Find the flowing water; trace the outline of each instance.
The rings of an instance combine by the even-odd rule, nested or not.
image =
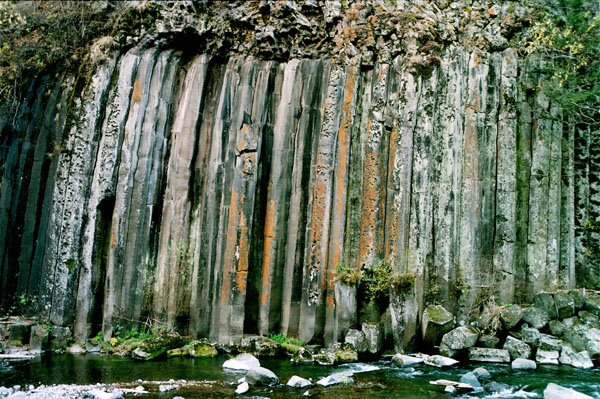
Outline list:
[[[269,398],[374,398],[443,398],[449,396],[430,385],[428,381],[440,379],[458,380],[465,372],[470,371],[482,364],[466,364],[462,366],[443,370],[423,365],[412,368],[396,368],[388,362],[360,363],[336,366],[296,365],[284,360],[262,360],[261,365],[274,371],[283,384],[293,375],[316,380],[337,372],[353,373],[354,384],[325,387],[316,386],[302,389],[294,389],[283,385],[273,388],[262,388],[252,387],[246,395],[241,396],[234,393],[238,380],[243,374],[224,371],[221,366],[226,357],[210,359],[170,359],[147,362],[138,362],[128,358],[99,355],[83,355],[47,354],[33,360],[25,362],[14,362],[0,366],[0,386],[70,384],[116,384],[120,387],[131,388],[142,385],[151,393],[143,395],[125,394],[125,398],[166,399],[181,396],[187,399],[206,398],[262,397]],[[513,371],[509,365],[483,364],[492,375],[492,380],[510,385],[511,390],[493,394],[485,393],[462,394],[462,397],[493,398],[530,398],[543,397],[542,391],[550,381],[600,399],[600,369],[579,370],[566,366],[541,366],[535,371]],[[179,389],[163,393],[158,392],[158,384],[171,379],[179,385]]]

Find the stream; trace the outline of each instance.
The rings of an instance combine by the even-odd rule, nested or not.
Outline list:
[[[473,393],[457,395],[461,397],[492,398],[530,398],[543,397],[542,391],[550,381],[600,399],[600,369],[580,370],[567,366],[540,366],[534,371],[513,371],[508,364],[464,364],[459,367],[440,369],[424,365],[414,367],[398,368],[385,361],[370,363],[357,363],[335,366],[295,365],[285,360],[261,360],[261,365],[275,372],[283,385],[273,388],[252,386],[249,392],[241,396],[234,393],[238,381],[244,374],[224,371],[221,366],[227,357],[197,359],[173,358],[148,362],[139,362],[127,357],[100,355],[73,355],[48,353],[29,361],[5,363],[0,366],[0,386],[11,387],[15,385],[38,387],[42,385],[66,384],[87,385],[100,383],[127,389],[143,386],[148,394],[125,393],[125,398],[171,399],[177,396],[187,399],[196,398],[233,398],[237,397],[292,398],[312,397],[317,398],[406,398],[441,398],[451,396],[428,383],[433,380],[446,379],[458,381],[463,374],[483,365],[491,374],[493,381],[510,385],[511,389],[494,393]],[[292,375],[296,375],[316,381],[336,372],[353,372],[354,384],[325,387],[317,386],[301,389],[290,388],[284,385]],[[165,392],[159,392],[159,385],[169,381],[180,388]]]

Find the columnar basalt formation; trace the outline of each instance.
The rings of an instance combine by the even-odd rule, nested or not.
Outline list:
[[[530,301],[537,292],[598,281],[598,273],[585,254],[599,244],[597,233],[586,231],[586,223],[597,210],[598,184],[591,132],[564,128],[565,114],[540,88],[542,59],[522,58],[514,48],[486,49],[451,43],[423,63],[403,54],[391,57],[383,51],[373,60],[365,53],[347,57],[292,58],[285,61],[240,55],[228,57],[192,54],[146,40],[122,54],[115,50],[87,76],[43,76],[32,83],[17,114],[1,113],[0,296],[4,307],[20,297],[36,298],[31,309],[57,326],[73,326],[79,342],[100,331],[109,338],[117,324],[134,328],[145,322],[163,323],[174,330],[227,343],[239,343],[244,334],[283,333],[305,341],[331,343],[342,340],[349,328],[356,328],[361,298],[336,277],[336,266],[343,264],[358,271],[384,261],[392,263],[395,275],[415,276],[408,289],[391,292],[389,315],[396,347],[406,347],[415,339],[425,305],[440,302],[464,319],[486,294],[503,303]]]

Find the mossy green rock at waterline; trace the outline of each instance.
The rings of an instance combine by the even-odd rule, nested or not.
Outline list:
[[[156,338],[144,340],[132,353],[132,358],[140,360],[151,360],[167,353],[168,350],[180,347],[183,343],[182,338],[177,334],[165,334]]]

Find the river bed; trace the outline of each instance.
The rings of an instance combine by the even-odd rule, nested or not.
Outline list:
[[[492,375],[492,381],[508,384],[512,389],[494,393],[464,393],[458,397],[495,398],[530,398],[543,397],[542,391],[550,381],[600,399],[600,369],[580,370],[567,366],[540,366],[536,371],[513,371],[508,364],[488,364],[472,363],[446,369],[440,369],[424,365],[414,367],[398,368],[385,361],[370,363],[358,363],[335,366],[295,365],[285,360],[261,360],[261,365],[275,372],[283,384],[273,388],[252,387],[246,395],[235,395],[236,383],[244,374],[225,371],[221,367],[226,357],[202,359],[173,358],[148,362],[138,362],[126,357],[99,355],[73,355],[48,353],[29,361],[13,362],[0,366],[0,386],[11,387],[15,385],[35,388],[29,393],[42,392],[47,387],[58,384],[79,385],[101,384],[104,389],[132,389],[142,385],[148,394],[124,393],[125,398],[170,399],[179,396],[186,399],[197,398],[233,398],[237,397],[294,398],[374,398],[438,398],[449,397],[448,393],[442,392],[428,382],[437,379],[459,380],[463,374],[483,365]],[[314,381],[337,372],[353,373],[354,384],[325,387],[317,386],[301,389],[290,388],[284,385],[292,375],[297,375]],[[166,392],[159,392],[159,385],[177,385],[179,388]]]

